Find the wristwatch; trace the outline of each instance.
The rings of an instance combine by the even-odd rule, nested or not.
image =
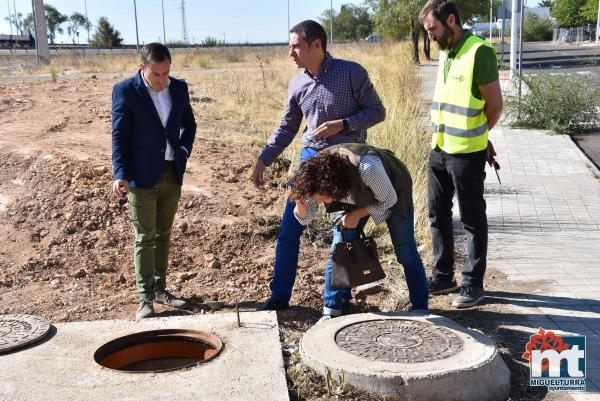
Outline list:
[[[343,121],[343,128],[344,130],[348,130],[349,128],[349,124],[347,120],[347,119],[344,118]]]

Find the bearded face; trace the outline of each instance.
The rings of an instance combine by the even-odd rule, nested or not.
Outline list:
[[[453,37],[453,33],[449,26],[445,25],[443,25],[443,29],[442,33],[438,36],[434,38],[432,38],[436,43],[440,50],[447,50],[450,48],[452,41]]]
[[[436,42],[440,50],[445,50],[449,49],[452,43],[453,37],[453,32],[447,22],[443,22],[437,19],[430,13],[430,14],[426,16],[423,22],[424,27],[427,32],[429,37],[432,41]]]

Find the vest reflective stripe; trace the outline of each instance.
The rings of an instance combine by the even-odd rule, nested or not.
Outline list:
[[[487,118],[484,112],[485,100],[474,97],[472,93],[473,77],[473,71],[475,64],[475,57],[477,50],[480,46],[488,46],[493,49],[488,43],[473,34],[467,38],[453,59],[445,79],[444,74],[444,64],[449,53],[445,51],[440,53],[438,72],[435,90],[431,110],[431,116],[433,132],[432,139],[432,148],[438,147],[448,153],[455,154],[473,153],[487,148],[488,130]]]
[[[432,102],[431,110],[436,111],[444,111],[468,117],[475,117],[482,113],[482,109],[462,107],[448,103],[444,103]]]
[[[443,133],[448,135],[466,138],[472,138],[477,137],[484,134],[488,129],[488,125],[486,121],[483,125],[474,129],[465,130],[463,129],[446,126],[443,124],[439,126],[433,123],[433,131]]]

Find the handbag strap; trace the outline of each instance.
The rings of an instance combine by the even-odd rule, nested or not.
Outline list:
[[[344,236],[344,229],[341,225],[335,224],[335,225],[340,232],[343,241],[346,242],[352,242],[347,240],[346,239]],[[358,231],[359,238],[363,239],[367,237],[364,231],[364,228],[361,228],[359,232]]]

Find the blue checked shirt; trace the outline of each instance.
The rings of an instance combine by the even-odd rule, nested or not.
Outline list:
[[[334,59],[327,53],[317,78],[312,76],[307,70],[297,75],[290,81],[288,89],[288,98],[280,125],[268,140],[259,158],[268,166],[276,159],[293,140],[299,129],[304,115],[307,124],[302,136],[302,142],[305,146],[319,151],[333,145],[344,143],[365,142],[367,137],[367,129],[384,120],[386,115],[385,109],[364,68],[357,63],[340,59]],[[349,128],[327,138],[319,138],[314,135],[315,129],[325,122],[346,118]]]

